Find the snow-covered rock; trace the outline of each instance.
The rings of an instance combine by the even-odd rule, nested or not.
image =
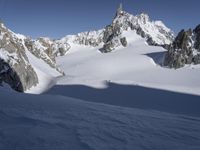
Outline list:
[[[75,44],[83,44],[83,45],[96,47],[97,46],[101,43],[102,43],[103,34],[104,30],[97,30],[99,31],[95,31],[83,32],[76,35],[74,41]]]
[[[55,69],[62,74],[64,74],[64,73],[61,69],[57,67],[55,59],[55,57],[60,55],[64,53],[65,55],[64,51],[61,52],[59,45],[56,43],[47,38],[40,38],[36,40],[28,39],[25,40],[25,45],[28,51],[29,51],[39,59],[41,59],[46,62],[49,66]]]
[[[135,16],[128,13],[124,11],[123,10],[122,6],[120,5],[119,9],[118,9],[115,17],[111,25],[107,26],[105,29],[103,41],[105,42],[103,49],[104,52],[110,51],[116,47],[117,47],[124,44],[120,42],[122,37],[123,38],[127,38],[121,36],[124,31],[136,30],[139,35],[146,39],[146,40],[149,45],[162,46],[168,45],[173,42],[174,37],[173,32],[162,23],[162,21],[151,21],[148,15],[143,13]]]
[[[117,12],[111,24],[106,26],[105,28],[100,30],[94,31],[83,32],[76,35],[72,35],[68,36],[65,37],[60,40],[56,40],[56,43],[67,43],[70,45],[67,49],[67,51],[71,49],[72,48],[74,44],[81,45],[96,47],[99,46],[103,48],[99,48],[101,52],[109,52],[115,49],[120,46],[124,46],[126,47],[128,43],[127,42],[126,37],[123,37],[122,34],[127,31],[136,30],[137,34],[144,38],[149,45],[159,46],[163,46],[171,44],[174,38],[174,36],[173,32],[162,23],[162,21],[152,21],[148,15],[143,13],[135,16],[124,11],[122,5],[120,5],[120,6],[117,10]]]

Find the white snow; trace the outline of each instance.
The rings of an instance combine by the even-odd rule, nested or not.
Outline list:
[[[0,40],[2,40],[4,35],[3,34],[2,32],[0,35]]]
[[[193,65],[182,68],[178,70],[161,67],[160,64],[164,56],[165,50],[160,47],[149,46],[145,44],[145,40],[136,34],[135,31],[128,31],[122,34],[127,37],[128,44],[129,43],[127,48],[123,48],[121,47],[111,53],[103,54],[98,51],[98,48],[76,46],[72,46],[72,47],[66,56],[57,58],[58,65],[66,72],[66,77],[59,78],[58,84],[63,85],[72,85],[76,84],[99,88],[106,88],[105,81],[111,81],[115,83],[133,85],[137,85],[154,88],[185,93],[200,95],[200,67],[198,64],[193,70]]]
[[[4,61],[8,61],[9,56],[8,58],[8,52],[6,51],[3,50],[5,49],[0,49],[0,58],[4,60]]]
[[[26,38],[27,37],[21,34],[17,34],[13,32],[12,32],[18,39],[25,40]]]
[[[171,29],[170,29],[167,27],[165,25],[162,21],[158,20],[160,21],[155,21],[154,24],[159,27],[161,27],[167,32],[172,32]]]
[[[10,63],[12,66],[17,63],[18,58],[16,53],[10,53],[7,51],[1,48],[0,49],[0,58],[4,60],[6,62],[10,61]]]

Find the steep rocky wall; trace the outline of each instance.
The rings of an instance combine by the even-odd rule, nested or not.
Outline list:
[[[8,63],[7,63],[2,59],[0,59],[0,86],[3,85],[3,82],[8,84],[13,89],[20,92],[23,92],[24,90],[22,83],[19,77],[15,71],[16,70],[14,70],[10,67]]]
[[[169,46],[167,47],[168,51],[165,57],[164,64],[165,66],[169,66],[171,68],[180,68],[186,65],[187,64],[200,64],[200,25],[198,25],[193,31],[192,29],[186,30],[181,30],[175,39],[173,43]]]
[[[21,92],[25,91],[38,84],[38,78],[36,73],[29,62],[29,61],[26,55],[24,47],[21,40],[14,33],[9,30],[2,24],[0,24],[0,38],[1,36],[0,43],[0,52],[1,66],[1,70],[3,73],[1,76],[2,80],[7,83],[14,89]]]

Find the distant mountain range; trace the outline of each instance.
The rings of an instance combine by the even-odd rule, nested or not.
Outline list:
[[[42,37],[37,39],[32,39],[23,35],[14,33],[10,30],[2,23],[0,23],[0,84],[4,84],[4,82],[10,85],[14,89],[21,92],[28,90],[39,83],[38,74],[30,59],[41,60],[50,68],[62,76],[66,74],[56,65],[56,57],[66,55],[70,49],[77,45],[81,45],[93,47],[97,47],[101,53],[106,53],[110,52],[120,47],[125,47],[129,44],[124,33],[127,31],[134,31],[145,40],[148,45],[159,46],[165,47],[169,50],[166,56],[164,64],[171,67],[176,68],[182,67],[186,64],[194,63],[196,64],[200,63],[200,27],[198,26],[195,30],[183,31],[180,32],[177,38],[175,38],[173,32],[160,21],[152,21],[148,15],[143,13],[135,16],[128,13],[123,10],[122,6],[120,6],[117,11],[115,16],[111,24],[100,30],[94,31],[83,32],[76,35],[70,35],[58,40],[52,40],[46,37]]]

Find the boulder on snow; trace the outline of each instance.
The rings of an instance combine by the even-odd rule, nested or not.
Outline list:
[[[106,42],[108,43],[104,44],[103,48],[102,48],[99,50],[103,53],[107,53],[111,52],[114,48],[114,43],[110,42]]]
[[[127,47],[128,43],[126,39],[126,37],[124,37],[120,39],[120,41],[122,45],[122,46]]]

